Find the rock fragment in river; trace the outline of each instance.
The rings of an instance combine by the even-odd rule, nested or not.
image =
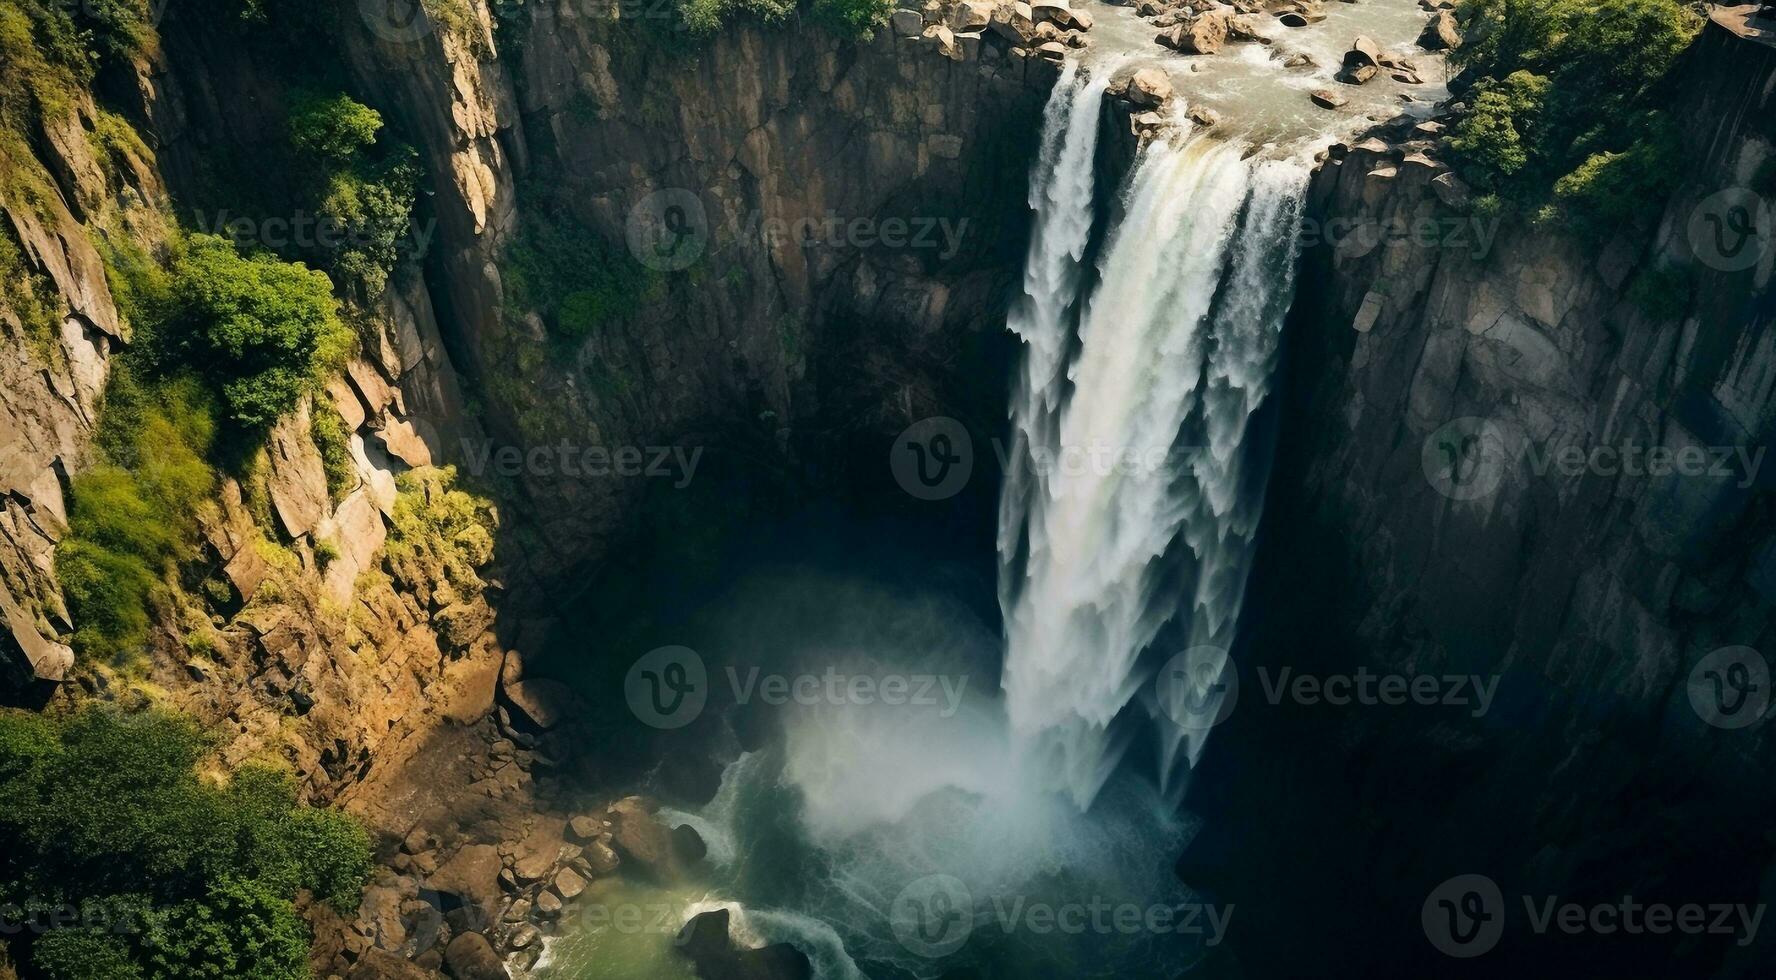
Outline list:
[[[1427,50],[1437,51],[1458,49],[1462,44],[1463,40],[1459,25],[1454,14],[1448,10],[1440,10],[1427,25],[1417,41],[1418,45]]]
[[[1362,85],[1373,79],[1378,73],[1377,67],[1373,65],[1358,65],[1351,67],[1346,67],[1335,76],[1337,80],[1343,83],[1353,85]]]
[[[1159,106],[1169,99],[1172,94],[1173,88],[1170,79],[1162,69],[1149,67],[1137,71],[1130,81],[1127,97],[1130,103],[1138,107],[1146,108]]]
[[[1212,127],[1220,124],[1220,116],[1213,110],[1205,107],[1191,106],[1187,114],[1189,119],[1198,125],[1204,127]]]
[[[728,909],[720,908],[694,916],[678,934],[674,947],[693,962],[698,976],[704,980],[809,980],[812,976],[812,965],[807,955],[788,943],[778,943],[758,949],[747,949],[735,943],[730,934],[730,914]]]
[[[1348,100],[1329,89],[1318,89],[1310,93],[1310,97],[1315,104],[1327,109],[1336,109],[1345,106]]]
[[[1066,46],[1058,41],[1050,41],[1040,45],[1037,49],[1038,56],[1051,61],[1058,62],[1065,60]]]

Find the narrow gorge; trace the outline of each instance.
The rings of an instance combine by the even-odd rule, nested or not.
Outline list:
[[[1776,888],[1769,702],[1776,545],[1765,456],[1776,387],[1776,14],[1667,0],[1234,0],[900,0],[329,0],[0,0],[0,823],[17,845],[0,862],[0,978],[797,978],[1766,975],[1776,955],[1760,919]]]

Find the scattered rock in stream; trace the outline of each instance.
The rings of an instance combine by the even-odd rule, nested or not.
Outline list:
[[[721,908],[695,915],[681,930],[676,941],[676,949],[691,960],[701,980],[808,980],[813,976],[812,965],[806,954],[788,943],[779,943],[756,949],[741,948],[731,937],[729,909]]]

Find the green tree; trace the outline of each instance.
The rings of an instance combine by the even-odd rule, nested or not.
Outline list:
[[[299,152],[341,163],[352,160],[362,151],[375,143],[384,121],[379,113],[342,93],[326,94],[299,92],[293,96],[290,112],[290,139]]]
[[[267,255],[241,256],[228,240],[214,236],[194,235],[173,267],[174,306],[167,328],[167,341],[178,349],[182,359],[210,379],[221,392],[227,418],[248,430],[264,429],[292,407],[305,392],[317,389],[320,376],[338,365],[348,353],[353,337],[342,321],[326,274]]]
[[[307,935],[293,902],[302,889],[349,915],[371,870],[370,840],[361,826],[343,814],[302,806],[288,773],[254,764],[240,768],[222,786],[198,776],[197,767],[212,742],[187,719],[159,711],[131,714],[91,705],[60,721],[19,711],[0,711],[0,840],[0,902],[47,910],[79,905],[84,922],[36,937],[29,960],[36,973],[55,978],[134,980],[143,976],[276,980],[306,976]]]

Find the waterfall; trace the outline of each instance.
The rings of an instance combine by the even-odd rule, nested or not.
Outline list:
[[[1268,466],[1267,451],[1247,444],[1248,423],[1266,396],[1283,317],[1289,305],[1307,165],[1251,153],[1249,147],[1199,136],[1145,148],[1125,190],[1121,222],[1106,234],[1093,282],[1083,265],[1095,222],[1093,165],[1102,92],[1111,70],[1083,82],[1070,64],[1047,108],[1042,151],[1030,184],[1035,219],[1021,299],[1008,325],[1024,342],[1024,365],[1011,406],[1013,429],[1000,512],[1000,595],[1006,626],[1005,694],[1019,765],[1087,807],[1127,749],[1128,725],[1112,725],[1134,701],[1145,707],[1157,745],[1162,788],[1199,755],[1204,735],[1200,698],[1215,698],[1242,601]],[[1153,663],[1186,667],[1185,682],[1155,685]]]

